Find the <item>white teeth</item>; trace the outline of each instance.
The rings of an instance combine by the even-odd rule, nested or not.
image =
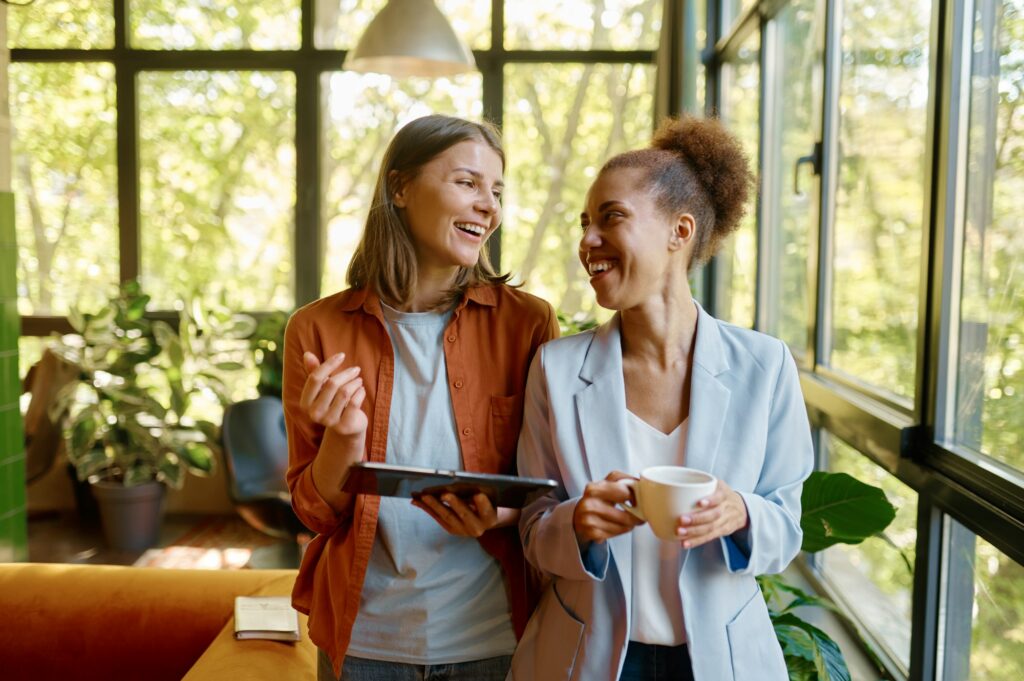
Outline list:
[[[484,227],[475,224],[469,223],[455,223],[455,226],[460,229],[470,232],[478,236],[483,236],[486,231]]]
[[[602,261],[598,262],[589,264],[589,272],[592,276],[608,270],[612,269],[614,265],[608,261]]]

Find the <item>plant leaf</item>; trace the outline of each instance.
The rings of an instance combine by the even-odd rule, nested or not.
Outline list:
[[[836,643],[828,634],[791,613],[787,613],[777,616],[772,620],[777,632],[780,627],[792,627],[802,630],[809,636],[818,678],[822,681],[850,681],[850,675],[841,651]]]
[[[810,634],[800,627],[785,623],[773,623],[776,635],[786,657],[802,659],[814,664],[814,642]]]
[[[207,444],[198,442],[184,442],[176,449],[182,460],[192,473],[197,474],[208,474],[212,472],[214,465],[214,459],[212,450]]]
[[[79,481],[84,481],[94,475],[102,476],[106,470],[110,467],[111,461],[103,448],[98,447],[86,451],[77,456],[73,462],[76,472]]]
[[[87,452],[92,450],[96,442],[99,422],[101,415],[97,409],[86,409],[75,420],[71,428],[70,440],[68,444],[68,452]]]
[[[123,472],[123,482],[126,487],[131,487],[151,482],[157,479],[151,466],[145,466],[137,465],[126,467]]]
[[[790,681],[819,681],[819,676],[814,661],[796,657],[785,656],[786,663]]]
[[[174,489],[181,489],[184,484],[185,474],[184,467],[178,457],[172,454],[161,456],[158,466],[158,479]]]
[[[184,352],[177,331],[166,322],[158,320],[153,323],[152,330],[161,349],[166,352],[168,358],[172,366],[180,369],[184,363]]]
[[[858,544],[867,537],[882,531],[895,518],[895,509],[880,488],[862,482],[844,473],[831,473],[816,471],[808,479],[803,486],[801,524],[804,534],[802,547],[804,551],[815,552],[837,543]]]

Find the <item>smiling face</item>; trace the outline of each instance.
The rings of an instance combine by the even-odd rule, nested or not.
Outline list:
[[[687,245],[691,242],[693,219],[688,215],[672,218],[663,214],[649,188],[646,169],[625,167],[602,171],[589,190],[581,217],[582,236],[579,247],[580,260],[590,275],[590,283],[596,294],[598,303],[607,309],[622,310],[638,306],[653,296],[662,294],[672,278],[681,274],[684,280]]]
[[[467,139],[452,146],[422,166],[414,177],[404,183],[394,195],[394,201],[409,228],[421,274],[442,273],[461,267],[473,267],[478,261],[482,245],[500,224],[503,165],[500,156],[485,142]]]

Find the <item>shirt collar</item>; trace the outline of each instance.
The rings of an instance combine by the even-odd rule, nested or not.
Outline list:
[[[354,289],[341,306],[342,311],[349,312],[361,308],[368,313],[378,316],[382,314],[379,296],[366,288]],[[497,295],[494,286],[473,286],[468,288],[460,303],[456,307],[456,311],[460,311],[469,302],[484,306],[493,307],[497,305]]]

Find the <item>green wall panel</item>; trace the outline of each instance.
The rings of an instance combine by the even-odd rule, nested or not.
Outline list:
[[[27,560],[27,539],[25,495],[25,463],[23,426],[19,408],[20,386],[18,367],[18,339],[20,331],[20,321],[17,310],[16,279],[16,257],[14,222],[14,198],[11,192],[0,192],[0,562],[20,561]]]

